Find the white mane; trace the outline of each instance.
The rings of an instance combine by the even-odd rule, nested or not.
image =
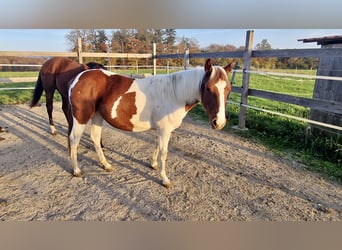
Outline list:
[[[175,101],[184,101],[187,103],[192,103],[196,101],[200,101],[200,88],[203,77],[205,72],[204,72],[203,68],[198,68],[182,71],[176,72],[169,75],[157,75],[153,77],[153,82],[154,86],[158,92],[162,99],[171,99]]]

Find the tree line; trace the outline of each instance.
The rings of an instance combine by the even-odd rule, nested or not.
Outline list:
[[[83,50],[89,52],[135,53],[151,53],[152,49],[152,43],[156,43],[157,47],[156,49],[158,54],[162,54],[183,53],[187,47],[191,53],[206,52],[213,52],[236,51],[245,50],[243,45],[237,47],[230,44],[222,45],[213,43],[205,48],[201,48],[198,41],[196,39],[183,36],[179,38],[175,29],[124,29],[112,30],[109,35],[102,29],[86,29],[82,30],[76,29],[70,31],[65,37],[72,51],[77,50],[77,38],[81,36]],[[275,68],[284,69],[317,69],[318,62],[318,58],[299,58],[289,57],[287,58],[253,58],[252,63],[252,67],[259,69],[260,68],[275,69]],[[267,38],[263,40],[255,45],[254,50],[269,50],[273,49]],[[133,60],[123,59],[111,59],[110,63],[113,64],[123,65],[136,64],[137,62]],[[172,66],[183,66],[183,59],[169,59],[168,64]],[[193,65],[202,65],[205,59],[191,59],[190,62]],[[215,63],[224,65],[232,59],[218,58]],[[140,64],[152,64],[147,60],[140,59]],[[166,60],[158,60],[158,65],[166,65]],[[99,59],[101,63],[107,64],[109,60]],[[236,59],[240,65],[244,64],[241,58]]]
[[[74,29],[69,31],[65,36],[66,41],[70,51],[77,51],[77,40],[79,36],[82,41],[82,50],[86,52],[125,53],[152,53],[152,43],[156,43],[157,54],[183,53],[187,47],[191,53],[239,51],[244,50],[244,45],[237,47],[228,43],[224,45],[213,43],[203,49],[196,39],[187,37],[177,37],[177,33],[176,29],[118,29],[114,30],[94,29]],[[318,64],[318,58],[296,58],[291,57],[287,58],[252,58],[252,68],[261,69],[259,68],[274,69],[316,69]],[[89,61],[95,61],[107,65],[152,65],[151,59],[103,58],[84,58],[85,64]],[[40,64],[47,58],[30,58],[8,57],[0,57],[0,63],[19,64],[35,63]],[[158,65],[183,66],[183,59],[161,59],[156,61]],[[263,39],[253,48],[256,50],[268,50],[273,49],[271,45],[267,39]],[[203,65],[205,58],[201,59],[190,59],[191,66]],[[215,60],[217,65],[226,65],[231,59],[227,58],[219,58]],[[22,71],[23,67],[0,67],[0,70]],[[243,58],[236,58],[237,62],[243,66]]]

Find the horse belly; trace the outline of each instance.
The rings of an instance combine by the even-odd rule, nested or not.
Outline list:
[[[148,130],[152,129],[151,123],[148,121],[142,121],[136,117],[129,119],[129,120],[125,117],[118,115],[119,116],[112,117],[109,119],[105,119],[109,124],[116,128],[127,131],[139,132]]]

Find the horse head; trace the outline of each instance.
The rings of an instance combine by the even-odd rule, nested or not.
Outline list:
[[[99,63],[94,62],[90,62],[85,65],[89,68],[86,69],[103,69],[107,70],[107,68],[103,65]]]
[[[220,130],[225,126],[226,122],[226,106],[227,98],[231,90],[231,86],[228,77],[228,73],[234,68],[235,62],[233,61],[228,65],[224,67],[217,66],[213,66],[211,59],[207,59],[204,66],[205,74],[202,80],[201,89],[201,101],[206,112],[209,118],[209,121],[213,129]]]

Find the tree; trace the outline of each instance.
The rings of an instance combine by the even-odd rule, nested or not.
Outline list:
[[[108,40],[109,40],[104,30],[103,29],[101,30],[97,30],[95,35],[94,44],[94,48],[96,52],[108,52],[109,49],[108,44]]]
[[[190,53],[197,53],[201,51],[200,48],[199,44],[197,40],[193,38],[190,38],[183,36],[180,40],[176,46],[175,52],[178,53],[184,53],[185,49],[189,49],[190,51]],[[203,60],[204,59],[191,59],[190,62],[190,64],[195,65],[201,65]],[[183,66],[183,59],[175,59],[171,61],[174,63],[175,63],[176,66]]]
[[[106,52],[107,52],[108,48],[108,39],[106,34],[104,30],[88,29],[74,29],[69,32],[65,37],[69,46],[70,50],[75,51],[77,50],[78,40],[78,38],[81,38],[82,42],[82,49],[85,51]]]
[[[91,31],[88,29],[73,29],[75,30],[71,30],[65,37],[71,51],[77,51],[78,42],[78,38],[81,38],[82,42],[82,48],[85,49],[87,48],[88,41],[89,35]]]
[[[111,45],[112,47],[112,52],[117,53],[123,53],[128,52],[128,43],[132,36],[132,30],[128,29],[119,29],[121,30],[114,31],[112,35]]]
[[[257,50],[271,50],[272,48],[271,44],[269,43],[267,39],[264,39],[259,43],[255,46],[256,51]]]
[[[277,59],[275,58],[254,58],[252,61],[252,65],[257,68],[275,68],[276,63]],[[259,43],[255,46],[256,51],[257,50],[271,50],[272,48],[271,44],[269,43],[267,39],[264,39]]]
[[[224,45],[216,44],[210,44],[210,45],[202,50],[202,52],[224,52],[235,51],[239,50],[233,45],[229,44]],[[230,63],[233,59],[232,58],[216,58],[214,61],[215,64],[220,65],[226,65]],[[242,65],[244,60],[237,58],[234,59],[239,65]],[[203,64],[205,60],[206,59],[203,59]]]
[[[167,53],[171,53],[175,52],[176,48],[175,44],[176,42],[176,30],[174,29],[165,29],[165,35],[163,39],[164,48],[164,52]]]

